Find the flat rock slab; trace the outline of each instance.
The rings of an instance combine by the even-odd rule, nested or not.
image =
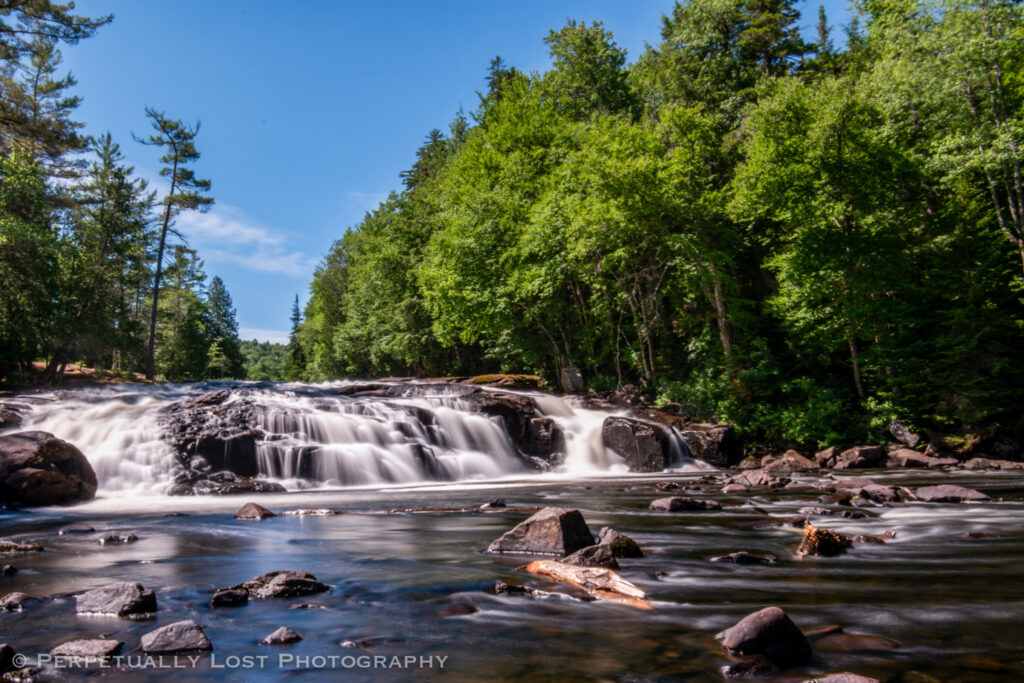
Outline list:
[[[29,544],[25,544],[4,540],[0,540],[0,553],[5,554],[37,552],[41,552],[45,549],[42,546]]]
[[[247,592],[250,598],[258,599],[277,598],[290,598],[316,594],[328,591],[330,587],[318,581],[312,573],[289,570],[282,570],[267,573],[246,582],[229,588]]]
[[[491,543],[486,552],[491,553],[522,553],[563,557],[595,544],[595,540],[579,510],[551,507],[542,509]]]
[[[88,639],[82,638],[69,641],[57,646],[50,652],[54,655],[77,657],[111,657],[119,654],[123,648],[124,642],[112,639]]]
[[[746,616],[732,627],[716,635],[724,648],[733,653],[747,655],[763,655],[779,667],[803,663],[809,659],[812,653],[810,644],[804,635],[781,608],[772,606]]]
[[[973,489],[951,484],[921,487],[914,491],[917,499],[924,502],[941,502],[950,503],[971,502],[990,501],[989,496]]]
[[[141,647],[144,652],[154,654],[167,654],[181,652],[210,651],[213,647],[200,626],[194,620],[186,620],[173,623],[144,634],[141,639]]]
[[[237,511],[234,518],[239,520],[248,521],[259,521],[277,516],[266,508],[258,504],[249,502]]]
[[[710,510],[721,510],[721,504],[716,501],[698,499],[681,497],[668,497],[654,500],[649,505],[649,509],[673,512],[701,511]]]
[[[288,627],[282,626],[261,640],[260,644],[268,645],[289,644],[302,640],[302,636]]]
[[[157,602],[154,592],[146,589],[138,582],[121,582],[88,591],[76,597],[76,612],[83,614],[108,614],[122,617],[136,615],[149,614],[157,611]]]

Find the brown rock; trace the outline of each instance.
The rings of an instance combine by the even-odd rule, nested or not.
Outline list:
[[[587,547],[565,557],[560,560],[562,563],[585,567],[602,567],[610,569],[620,569],[619,565],[615,558],[611,546],[600,544]]]
[[[804,537],[797,551],[800,556],[818,556],[831,557],[843,554],[852,544],[852,540],[847,536],[841,533],[807,524],[804,528]]]
[[[841,450],[836,447],[829,447],[817,452],[814,458],[817,464],[823,468],[831,468],[835,463]]]
[[[325,592],[329,590],[328,586],[318,581],[312,573],[289,570],[280,570],[267,573],[241,584],[229,588],[246,591],[251,598],[258,599],[305,596]]]
[[[496,553],[521,553],[558,556],[563,557],[583,548],[594,545],[594,539],[581,513],[575,509],[549,507],[544,508],[497,539],[488,547],[487,552]]]
[[[709,463],[718,467],[729,467],[738,463],[742,456],[735,430],[732,424],[713,424],[696,423],[688,425],[679,432],[687,447],[692,457]]]
[[[0,503],[17,503],[27,506],[67,505],[85,501],[94,498],[97,486],[96,475],[85,456],[74,446],[46,432],[36,431],[27,431],[0,436]]]
[[[649,509],[671,512],[683,512],[711,510],[721,510],[721,504],[716,501],[698,499],[674,496],[665,498],[656,499],[650,503]]]
[[[599,543],[610,546],[614,557],[619,558],[636,558],[643,557],[644,555],[638,543],[632,538],[609,527],[602,527],[599,533]]]
[[[786,485],[790,480],[784,477],[774,476],[768,473],[763,468],[754,470],[746,470],[732,476],[727,480],[727,484],[737,484],[749,488],[763,487],[780,488]]]
[[[886,455],[884,449],[878,446],[859,446],[844,451],[837,456],[835,463],[831,466],[835,469],[853,469],[879,467],[885,462]]]
[[[745,617],[734,626],[715,636],[730,653],[749,655],[763,655],[779,667],[801,664],[811,658],[811,647],[805,636],[781,608],[772,606],[763,609]]]
[[[914,491],[917,499],[924,502],[937,502],[952,503],[989,501],[990,497],[978,491],[957,485],[944,484],[935,486],[921,487]]]
[[[797,472],[808,472],[820,470],[820,466],[815,462],[805,457],[794,450],[788,450],[781,456],[772,460],[766,464],[762,461],[762,468],[764,472],[770,475],[774,475]]]
[[[248,521],[261,521],[270,518],[275,517],[275,514],[263,506],[251,502],[246,504],[236,512],[234,518],[239,520]]]
[[[631,472],[660,472],[670,466],[672,461],[671,438],[664,426],[627,417],[612,416],[605,419],[602,428],[602,438],[605,446],[623,458]]]

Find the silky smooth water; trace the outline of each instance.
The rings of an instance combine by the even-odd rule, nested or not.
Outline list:
[[[0,591],[55,597],[18,613],[0,613],[0,638],[31,659],[72,638],[105,635],[125,641],[125,653],[137,658],[142,633],[185,618],[202,624],[215,649],[184,668],[43,669],[44,677],[72,680],[99,673],[121,680],[427,680],[723,680],[719,669],[732,661],[719,648],[713,635],[763,606],[780,605],[802,629],[838,624],[848,633],[876,637],[815,642],[815,661],[774,679],[800,681],[828,672],[850,671],[892,681],[1024,681],[1024,475],[1018,472],[858,471],[879,482],[909,487],[953,482],[985,491],[993,502],[965,505],[912,503],[867,509],[867,518],[814,517],[815,524],[850,534],[896,533],[885,545],[858,543],[843,557],[794,559],[799,529],[764,524],[796,515],[799,507],[821,504],[816,492],[791,490],[728,496],[717,493],[721,482],[701,482],[701,471],[635,475],[611,471],[538,475],[505,473],[499,480],[315,489],[260,496],[175,498],[125,489],[102,492],[96,500],[79,506],[2,513],[0,527],[4,539],[43,545],[45,552],[5,557],[21,571],[0,578]],[[578,507],[595,533],[606,524],[634,537],[645,549],[645,558],[620,560],[622,576],[646,590],[655,608],[646,612],[615,603],[582,601],[580,593],[516,569],[532,558],[483,554],[491,540],[530,515],[534,506]],[[302,598],[254,601],[241,608],[209,608],[212,592],[279,568],[309,571],[332,587],[329,593]],[[138,581],[156,592],[160,610],[154,620],[141,622],[75,615],[73,593],[116,581]],[[722,511],[673,514],[648,511],[658,481],[675,481],[695,495],[721,501]],[[260,522],[236,521],[232,513],[251,499],[278,513],[299,508],[333,508],[347,513],[327,516],[280,516]],[[446,657],[443,667],[375,668],[371,657]],[[777,556],[776,564],[747,566],[710,562],[711,557],[741,550]],[[491,595],[485,590],[498,579],[549,591],[549,596]],[[294,645],[270,647],[257,642],[282,624],[305,637]],[[126,546],[98,546],[100,533],[132,530],[140,541]],[[512,507],[504,510],[413,512],[415,508],[473,508],[500,496]],[[91,535],[58,536],[60,526],[83,521],[97,528]],[[101,400],[84,410],[104,410]],[[798,476],[810,484],[820,477]]]

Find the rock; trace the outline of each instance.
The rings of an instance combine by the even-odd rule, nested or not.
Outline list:
[[[7,404],[0,404],[0,431],[10,429],[15,429],[21,426],[22,422],[22,417],[14,406]]]
[[[11,612],[15,611],[20,612],[27,607],[39,599],[21,592],[12,592],[4,595],[0,600],[0,610]]]
[[[24,553],[35,552],[40,552],[44,550],[42,546],[31,544],[22,544],[15,542],[4,540],[0,540],[0,554]]]
[[[522,594],[531,595],[537,592],[536,589],[529,587],[516,584],[511,584],[498,580],[491,586],[486,591],[492,594],[497,595],[507,594],[508,595]]]
[[[214,608],[225,607],[238,607],[248,604],[249,594],[247,591],[242,589],[218,589],[213,595],[210,606]]]
[[[814,457],[817,464],[822,468],[831,468],[835,464],[840,452],[840,448],[834,447],[828,447],[817,452]]]
[[[12,576],[18,572],[18,568],[11,564],[5,564],[0,571],[4,576]]]
[[[325,592],[329,590],[329,586],[318,581],[312,573],[289,570],[281,570],[267,573],[246,582],[229,588],[247,592],[251,598],[258,599],[292,597],[298,597]]]
[[[232,482],[202,486],[194,486],[194,492],[198,494],[219,495],[232,495],[262,493],[283,493],[287,491],[281,484],[254,479],[244,478]]]
[[[656,499],[649,504],[649,509],[673,512],[716,510],[721,510],[721,504],[716,501],[698,499],[674,496],[676,497],[671,497]]]
[[[727,678],[740,679],[769,677],[778,673],[778,667],[766,657],[762,655],[756,655],[739,662],[722,667],[722,674]]]
[[[763,487],[780,488],[788,484],[790,480],[784,477],[780,477],[769,474],[762,469],[757,469],[753,470],[745,470],[737,474],[732,476],[727,480],[727,484],[736,484],[748,488]]]
[[[913,433],[907,426],[897,419],[894,419],[889,428],[890,434],[903,444],[912,449],[917,447],[921,441],[921,437]]]
[[[920,487],[914,492],[917,499],[924,502],[953,503],[989,501],[989,496],[978,491],[957,485],[946,484],[934,486]]]
[[[91,525],[80,523],[75,523],[63,527],[58,531],[58,535],[72,535],[90,533],[94,532],[95,530]]]
[[[0,646],[0,674],[13,670],[16,668],[13,661],[16,653],[10,645],[6,643],[2,643]]]
[[[563,557],[583,548],[594,545],[594,539],[582,515],[578,510],[553,507],[547,506],[491,543],[486,552],[495,553],[525,553]]]
[[[818,556],[831,557],[843,554],[852,544],[852,540],[847,536],[841,533],[807,524],[804,528],[804,537],[797,551],[798,555],[805,556]]]
[[[98,540],[99,545],[119,545],[130,544],[138,541],[137,535],[131,532],[124,533],[113,532],[102,535]]]
[[[610,546],[614,557],[619,558],[636,558],[643,557],[644,555],[638,543],[632,538],[609,527],[603,527],[599,533],[599,543]]]
[[[563,391],[567,393],[573,393],[582,390],[583,386],[583,382],[582,375],[578,367],[570,363],[561,368],[559,375],[560,383]]]
[[[763,564],[773,564],[777,561],[773,555],[762,555],[754,554],[744,551],[738,551],[727,555],[709,558],[713,562],[727,562],[744,565]]]
[[[845,672],[829,674],[823,676],[819,676],[812,679],[807,679],[802,683],[880,683],[879,679],[867,677],[852,673]]]
[[[112,657],[120,653],[124,643],[113,639],[93,639],[79,638],[60,644],[51,651],[52,655],[85,658],[93,658]]]
[[[222,404],[230,397],[230,391],[225,389],[206,393],[194,398],[183,400],[179,403],[181,409],[188,410],[199,408],[205,408]]]
[[[246,504],[236,512],[234,518],[239,520],[250,521],[260,521],[269,518],[275,517],[275,514],[266,508],[255,503],[250,502]]]
[[[302,636],[288,627],[282,626],[275,630],[260,641],[260,644],[267,645],[277,645],[294,643],[302,640]]]
[[[33,506],[68,505],[92,499],[95,495],[97,484],[96,475],[85,456],[74,446],[46,432],[36,431],[26,431],[0,436],[0,503]]]
[[[757,457],[753,455],[750,455],[743,458],[743,459],[739,464],[735,466],[736,469],[743,470],[760,469],[761,465],[761,460]]]
[[[212,651],[213,647],[200,626],[194,620],[185,620],[170,624],[144,634],[141,638],[141,649],[148,654],[169,654],[183,652]]]
[[[536,417],[527,419],[526,428],[519,449],[526,455],[540,458],[546,460],[550,464],[558,464],[561,459],[555,456],[565,455],[565,439],[561,426],[550,417]]]
[[[809,459],[794,450],[788,450],[783,455],[767,464],[763,464],[762,470],[767,474],[773,475],[797,472],[808,472],[820,470],[820,467],[816,462]]]
[[[743,493],[748,491],[747,487],[737,483],[730,483],[721,488],[721,492],[725,494],[736,494]]]
[[[855,494],[873,502],[886,503],[898,502],[900,498],[898,491],[895,487],[891,486],[872,483],[859,489],[855,489]]]
[[[146,589],[138,582],[121,582],[88,591],[76,597],[76,612],[83,614],[109,614],[123,617],[153,613],[157,611],[157,602],[154,592]]]
[[[781,608],[772,606],[746,616],[732,627],[715,636],[729,652],[746,655],[763,655],[776,665],[782,667],[800,664],[811,658],[811,645],[804,635]]]
[[[976,457],[966,461],[963,465],[964,468],[970,470],[996,469],[1001,470],[1024,470],[1024,463],[981,457]]]
[[[952,466],[959,464],[958,460],[954,458],[941,458],[930,456],[908,448],[896,446],[898,447],[890,447],[887,452],[886,467],[900,467],[904,468],[923,467],[935,468],[939,467]]]
[[[598,544],[584,548],[561,559],[560,562],[573,565],[587,567],[602,567],[610,569],[620,569],[619,565],[615,558],[612,549],[609,545]]]
[[[627,417],[612,416],[605,419],[602,428],[602,437],[604,445],[623,458],[631,472],[656,472],[664,470],[671,465],[671,439],[664,426]]]
[[[531,397],[520,394],[477,389],[476,393],[472,394],[472,401],[478,406],[478,410],[485,415],[501,418],[506,430],[516,447],[521,450],[526,439],[529,421],[534,417],[538,417],[536,404]]]
[[[738,463],[743,456],[732,424],[710,424],[694,423],[681,430],[680,434],[687,446],[692,457],[722,468],[729,467]]]
[[[858,446],[844,451],[838,455],[832,467],[838,469],[872,468],[881,466],[885,463],[886,455],[884,449],[878,446]]]
[[[493,499],[481,505],[479,509],[500,509],[507,508],[507,503],[505,499]]]

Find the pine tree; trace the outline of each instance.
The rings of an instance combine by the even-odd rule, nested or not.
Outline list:
[[[223,357],[223,362],[218,361],[219,372],[218,378],[229,377],[239,379],[245,378],[244,359],[241,352],[235,311],[230,294],[219,276],[214,276],[207,290],[207,306],[209,310],[209,333],[215,339],[209,352],[213,358],[215,344],[217,348],[218,358]]]
[[[298,294],[296,294],[290,319],[291,325],[288,347],[288,356],[287,379],[291,381],[300,381],[305,378],[306,360],[301,338],[302,324],[302,316],[299,304]]]

